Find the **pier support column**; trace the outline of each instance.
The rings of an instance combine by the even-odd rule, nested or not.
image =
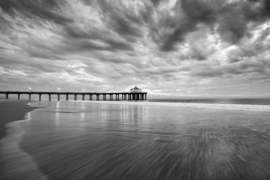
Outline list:
[[[92,96],[93,95],[89,94],[89,100],[92,100]]]
[[[103,100],[106,100],[106,94],[103,94]]]
[[[20,94],[18,94],[18,100],[20,100]]]
[[[96,95],[96,100],[99,101],[99,95]]]
[[[74,94],[74,100],[77,100],[77,94]]]
[[[29,94],[29,100],[31,100],[31,94]]]
[[[113,100],[113,96],[114,95],[110,94],[110,100]]]
[[[49,94],[49,101],[51,101],[51,94]]]
[[[82,94],[82,99],[84,102],[85,98],[85,94]]]
[[[39,101],[41,101],[41,94],[39,94]]]
[[[66,99],[68,102],[69,99],[68,94],[66,94]]]
[[[60,94],[57,94],[58,98],[58,101],[60,101]]]
[[[6,99],[8,99],[8,95],[10,94],[6,93]]]

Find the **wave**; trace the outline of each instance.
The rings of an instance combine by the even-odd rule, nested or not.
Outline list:
[[[160,106],[170,106],[174,107],[193,108],[205,108],[209,109],[226,110],[248,111],[268,112],[270,112],[270,105],[259,105],[239,104],[220,104],[200,103],[182,103],[178,102],[176,103],[160,102],[154,102],[140,101],[136,102],[132,101],[82,101],[78,100],[80,101],[73,101],[75,102],[94,103],[98,103],[117,104],[138,105]]]
[[[26,180],[31,179],[48,180],[48,178],[38,169],[38,165],[30,155],[20,149],[19,144],[23,134],[25,133],[21,127],[20,124],[24,122],[32,120],[31,119],[31,112],[29,112],[26,115],[24,120],[17,121],[11,122],[5,125],[7,129],[7,135],[3,138],[0,141],[0,147],[1,163],[3,164],[2,175],[1,180],[15,179],[19,179]],[[32,112],[33,112],[37,110],[37,109],[33,111]]]

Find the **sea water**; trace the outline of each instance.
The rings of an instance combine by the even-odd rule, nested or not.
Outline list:
[[[231,103],[180,102],[96,102],[54,101],[48,102],[43,101],[34,103],[30,105],[44,107],[28,114],[28,121],[14,122],[9,127],[11,131],[5,140],[5,147],[11,146],[8,142],[13,144],[13,148],[17,148],[17,153],[6,153],[5,160],[11,164],[6,166],[6,176],[15,179],[32,179],[46,179],[64,180],[75,179],[111,180],[132,179],[137,180],[166,179],[170,180],[177,179],[226,179],[230,180],[237,179],[253,179],[266,180],[270,178],[270,106],[263,104],[257,105],[251,104]],[[11,138],[13,133],[18,135]]]

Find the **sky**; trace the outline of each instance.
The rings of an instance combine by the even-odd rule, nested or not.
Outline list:
[[[60,87],[60,91],[88,91],[92,92],[105,91],[127,91],[136,85],[150,94],[157,95],[184,96],[270,96],[270,1],[266,0],[0,0],[0,90],[28,91],[30,86],[32,91],[57,91]]]

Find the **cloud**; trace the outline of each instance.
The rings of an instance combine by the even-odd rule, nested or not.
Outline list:
[[[133,48],[126,40],[114,38],[106,33],[105,31],[103,32],[97,30],[95,31],[91,30],[87,31],[74,24],[66,26],[66,30],[68,34],[69,37],[76,39],[75,41],[78,41],[87,39],[91,40],[97,40],[106,43],[108,47],[107,50],[115,51],[120,50],[133,50]]]
[[[9,89],[8,81],[16,87],[33,86],[45,88],[45,84],[56,84],[76,91],[76,87],[83,87],[87,89],[125,89],[134,85],[138,85],[153,92],[170,93],[187,92],[197,94],[204,93],[208,89],[214,93],[219,93],[216,89],[220,86],[220,92],[224,92],[226,88],[229,89],[229,81],[236,92],[236,84],[249,83],[263,88],[262,92],[267,91],[269,80],[269,42],[270,38],[269,11],[269,2],[265,0],[240,0],[236,1],[226,0],[151,0],[145,1],[135,0],[131,1],[121,0],[110,1],[106,0],[45,0],[41,1],[27,0],[22,1],[14,0],[0,1],[0,56],[1,76],[0,83],[4,83]],[[221,82],[228,83],[228,87],[223,87]]]
[[[20,12],[26,16],[32,16],[32,15],[55,22],[56,23],[62,24],[70,22],[74,21],[73,20],[62,13],[61,14],[60,7],[60,2],[62,1],[54,0],[45,0],[41,1],[29,0],[20,1],[16,0],[5,0],[7,1],[2,1],[0,2],[0,6],[3,10],[12,15],[16,16],[16,11]]]

